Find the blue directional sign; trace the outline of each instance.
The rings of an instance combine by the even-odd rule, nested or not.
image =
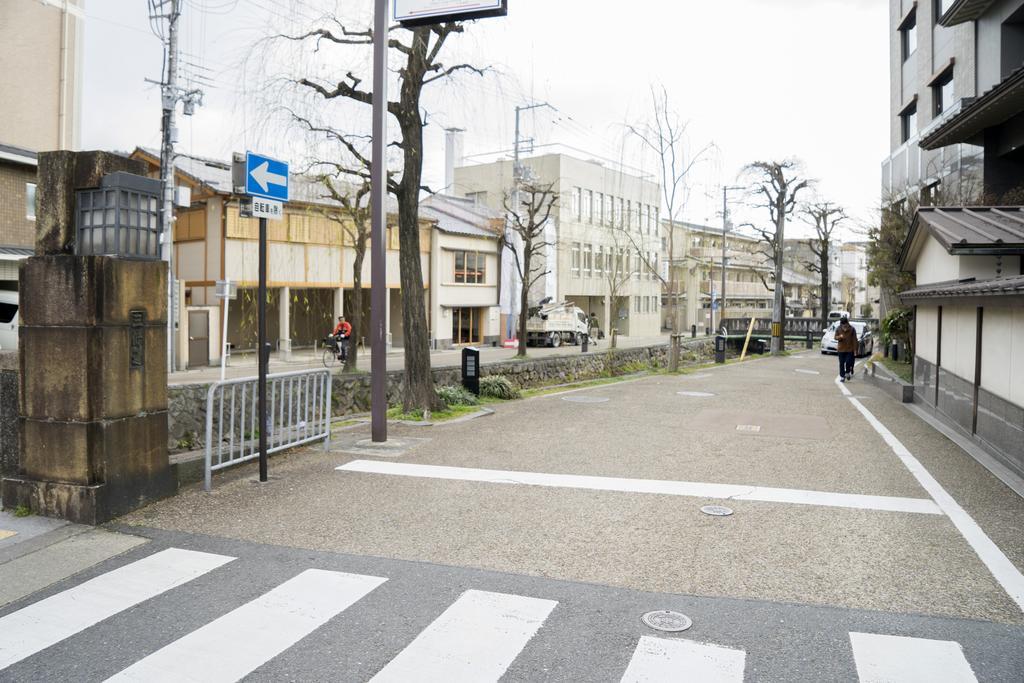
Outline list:
[[[246,155],[245,178],[245,192],[249,195],[282,202],[289,202],[289,168],[288,163],[253,153],[247,151]]]

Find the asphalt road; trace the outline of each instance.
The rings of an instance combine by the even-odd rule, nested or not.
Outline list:
[[[185,680],[266,680],[741,681],[1022,681],[1024,659],[1024,500],[913,414],[858,379],[844,389],[832,381],[835,360],[810,353],[675,376],[665,376],[500,405],[491,417],[437,427],[392,427],[392,437],[409,439],[407,450],[382,458],[358,452],[363,427],[337,433],[330,452],[312,448],[271,459],[271,482],[259,485],[247,465],[217,477],[212,495],[195,488],[122,519],[113,529],[148,541],[0,608],[0,680]],[[692,628],[675,634],[653,630],[639,619],[651,610],[675,610],[692,618]],[[731,507],[733,515],[715,518],[700,512],[708,504]]]

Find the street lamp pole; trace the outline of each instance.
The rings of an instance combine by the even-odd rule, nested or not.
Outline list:
[[[721,281],[719,323],[720,326],[725,317],[726,295],[726,284],[727,248],[726,242],[728,229],[728,203],[727,196],[729,190],[739,190],[744,188],[738,186],[723,186],[723,206],[722,243],[721,272]]]
[[[372,137],[371,184],[371,435],[373,443],[387,442],[386,349],[386,246],[385,242],[387,177],[387,72],[389,0],[375,0],[373,43]]]

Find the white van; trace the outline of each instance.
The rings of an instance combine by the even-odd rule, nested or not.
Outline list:
[[[14,350],[18,349],[19,301],[19,296],[18,292],[0,290],[0,350]]]

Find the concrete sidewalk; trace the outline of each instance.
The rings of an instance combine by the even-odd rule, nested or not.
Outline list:
[[[834,382],[836,359],[806,352],[674,376],[657,375],[643,380],[499,405],[493,418],[428,428],[392,427],[391,436],[424,439],[394,459],[347,454],[345,448],[368,435],[363,427],[340,434],[332,454],[314,448],[271,459],[271,483],[255,487],[249,465],[216,478],[212,495],[195,488],[124,518],[126,523],[297,547],[494,570],[658,592],[742,598],[993,621],[1012,624],[1024,623],[1021,609],[960,530]],[[849,387],[867,408],[905,444],[1018,571],[1024,566],[1024,501],[942,436],[874,388],[855,380]],[[732,517],[711,517],[699,509],[708,503],[732,507]]]

